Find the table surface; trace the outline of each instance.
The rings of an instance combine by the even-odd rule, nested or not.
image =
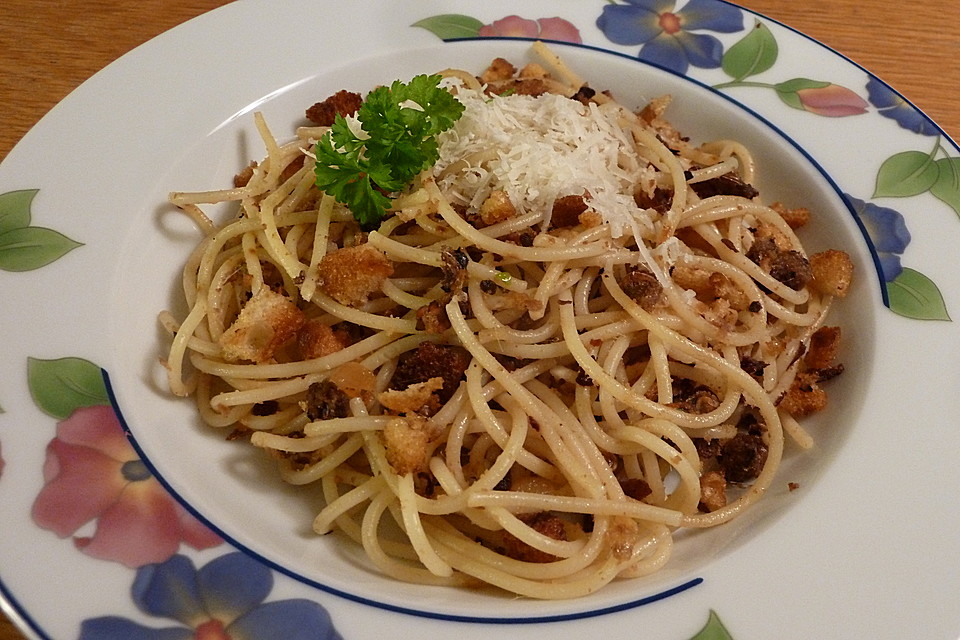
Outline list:
[[[2,0],[0,10],[0,161],[40,118],[71,91],[104,66],[145,41],[197,15],[227,3],[221,0],[22,0]],[[960,140],[960,66],[952,56],[960,47],[960,3],[953,0],[820,0],[738,0],[741,5],[793,27],[835,49],[872,72],[905,95],[956,140]],[[23,640],[23,635],[0,613],[0,640]]]

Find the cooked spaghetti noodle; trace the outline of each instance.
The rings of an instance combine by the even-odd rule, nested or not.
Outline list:
[[[320,483],[327,502],[313,524],[318,535],[338,530],[363,547],[375,568],[399,580],[442,585],[490,585],[533,598],[569,598],[591,593],[615,578],[649,575],[669,561],[674,531],[719,525],[743,513],[770,488],[784,452],[785,431],[804,448],[812,441],[796,419],[823,406],[822,381],[834,375],[838,330],[822,326],[831,301],[849,286],[851,262],[841,251],[807,256],[794,231],[807,217],[805,210],[765,205],[751,186],[755,171],[749,151],[733,140],[692,145],[663,118],[667,98],[634,113],[604,93],[594,92],[552,53],[537,45],[544,62],[517,70],[499,59],[479,78],[458,69],[445,72],[447,86],[467,107],[459,123],[440,138],[441,160],[393,198],[391,213],[376,231],[363,232],[347,209],[315,187],[310,148],[327,127],[301,127],[295,140],[281,145],[258,114],[255,120],[268,154],[229,190],[171,194],[171,201],[195,219],[205,235],[183,269],[186,317],[160,316],[174,338],[165,362],[174,394],[194,396],[203,420],[272,453],[284,479],[293,484]],[[217,227],[200,206],[223,202],[239,203],[238,217]]]

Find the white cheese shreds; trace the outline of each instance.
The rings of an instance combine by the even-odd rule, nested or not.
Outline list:
[[[649,225],[648,213],[636,205],[633,196],[634,187],[648,172],[647,163],[638,157],[631,140],[618,123],[620,111],[582,103],[559,95],[545,94],[540,96],[514,95],[493,97],[460,86],[456,96],[465,106],[465,112],[453,128],[439,137],[440,158],[434,169],[439,186],[456,203],[478,209],[491,193],[498,190],[506,192],[518,213],[543,212],[543,222],[548,222],[555,199],[569,195],[583,195],[587,205],[602,215],[615,238],[631,230],[635,224]]]

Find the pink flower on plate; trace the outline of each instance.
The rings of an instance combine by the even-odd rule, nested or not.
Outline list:
[[[536,20],[525,19],[515,15],[511,15],[484,26],[479,29],[478,35],[482,37],[513,37],[536,38],[577,43],[582,43],[579,31],[572,23],[559,17],[543,18]]]
[[[99,405],[77,409],[57,426],[57,435],[48,445],[43,471],[45,484],[34,503],[32,513],[35,523],[63,537],[72,536],[76,547],[90,556],[121,563],[132,568],[165,561],[176,553],[182,542],[198,550],[219,545],[222,540],[192,516],[167,493],[133,449],[111,407]],[[80,528],[95,520],[96,524],[93,536],[74,536]]]
[[[861,97],[850,89],[834,84],[828,84],[827,86],[801,89],[795,92],[804,110],[819,115],[829,117],[841,117],[864,114],[867,110],[868,103]]]

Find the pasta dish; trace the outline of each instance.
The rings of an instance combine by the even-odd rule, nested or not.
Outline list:
[[[807,254],[796,232],[817,215],[793,203],[763,203],[750,150],[734,140],[690,141],[668,121],[669,95],[636,109],[595,88],[539,42],[536,61],[519,69],[499,57],[479,75],[451,68],[434,77],[443,96],[417,101],[423,77],[363,96],[344,90],[311,107],[294,140],[281,144],[258,113],[255,118],[266,156],[240,172],[229,190],[171,194],[171,201],[194,219],[204,234],[182,272],[187,315],[160,314],[172,340],[164,361],[173,394],[193,397],[204,422],[268,452],[289,484],[319,483],[326,501],[312,525],[318,535],[335,531],[361,545],[373,566],[393,579],[426,584],[494,587],[532,598],[573,598],[593,592],[615,579],[649,575],[668,563],[676,531],[719,526],[750,509],[772,485],[788,439],[807,449],[814,440],[798,421],[826,405],[825,382],[839,374],[840,328],[825,324],[832,302],[849,289],[853,264],[842,250]],[[372,165],[381,141],[364,115],[386,113],[381,129],[405,136],[427,119],[434,104],[455,113],[422,144],[435,158],[400,185],[395,168],[415,152],[398,138],[384,167]],[[219,225],[206,213],[207,205],[235,202],[237,216]],[[348,179],[332,174],[349,165],[355,173]]]

